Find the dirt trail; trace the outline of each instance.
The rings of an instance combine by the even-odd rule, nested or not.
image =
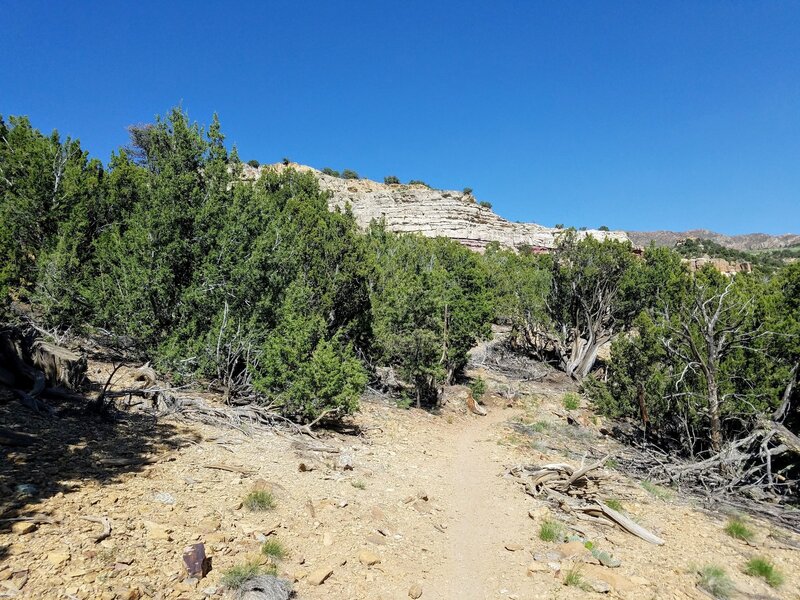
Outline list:
[[[461,598],[465,600],[480,600],[497,597],[514,584],[509,572],[519,572],[518,562],[505,546],[524,545],[529,539],[520,539],[520,516],[525,514],[524,498],[515,484],[500,477],[509,459],[506,448],[498,444],[498,426],[511,416],[511,412],[496,408],[487,417],[471,419],[455,432],[454,440],[446,436],[437,463],[429,466],[449,474],[440,492],[447,503],[448,534],[447,559],[436,572],[431,573],[430,587],[432,596],[438,598]]]
[[[399,409],[386,399],[366,400],[355,420],[359,435],[327,432],[321,443],[338,449],[331,456],[299,454],[293,439],[260,430],[247,435],[206,425],[163,422],[146,426],[133,415],[126,417],[103,437],[89,436],[81,419],[61,418],[57,428],[31,447],[14,448],[0,468],[0,490],[9,496],[17,483],[34,484],[39,497],[17,500],[16,513],[52,516],[25,533],[0,523],[0,597],[77,599],[218,600],[230,597],[220,584],[225,571],[252,561],[267,563],[260,546],[267,537],[279,540],[287,554],[274,565],[280,576],[293,582],[298,600],[407,600],[411,586],[422,586],[422,600],[532,600],[582,598],[701,600],[708,597],[696,589],[698,566],[723,564],[739,590],[751,597],[800,599],[800,552],[772,534],[769,523],[752,522],[758,536],[751,545],[725,536],[723,516],[705,513],[678,497],[665,500],[650,495],[636,482],[609,468],[605,493],[614,496],[632,518],[667,541],[658,548],[614,528],[599,528],[582,522],[588,539],[621,560],[621,567],[606,570],[612,578],[610,595],[564,586],[563,575],[573,562],[557,558],[561,543],[538,540],[539,520],[564,516],[522,492],[519,484],[503,475],[510,466],[522,463],[571,462],[618,451],[613,441],[600,435],[586,405],[572,415],[583,425],[567,424],[562,399],[569,383],[524,383],[482,370],[475,373],[487,379],[488,417],[467,414],[463,401],[447,403],[441,414]],[[787,578],[780,591],[742,573],[746,561],[756,553],[771,557]],[[213,560],[213,569],[201,582],[188,580],[182,561],[183,547],[201,541]],[[273,490],[277,506],[268,512],[249,512],[241,502],[258,485]],[[159,456],[139,469],[98,468],[98,460],[108,457]],[[83,516],[108,516],[114,523],[111,537],[95,543],[98,527]],[[0,426],[24,428],[11,402],[0,403]],[[219,464],[245,468],[245,473],[207,468]],[[352,458],[352,469],[337,464],[341,454]],[[531,428],[508,427],[511,421],[525,421]],[[505,408],[508,396],[518,397],[514,408]],[[534,558],[555,555],[558,564]],[[321,584],[314,577],[321,571],[327,576]],[[130,431],[128,446],[118,443]],[[98,381],[108,376],[97,368]]]

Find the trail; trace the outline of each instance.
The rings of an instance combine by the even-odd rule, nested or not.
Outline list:
[[[446,517],[448,525],[447,556],[430,575],[428,587],[433,598],[476,600],[504,597],[530,597],[519,590],[525,583],[525,552],[507,550],[515,544],[529,547],[532,535],[521,519],[526,513],[525,495],[520,493],[517,484],[502,478],[503,469],[512,459],[509,448],[498,443],[501,432],[501,424],[513,416],[514,411],[493,407],[487,417],[475,417],[453,432],[455,439],[447,436],[440,441],[441,447],[433,449],[434,460],[428,467],[448,474],[437,493],[446,503]]]

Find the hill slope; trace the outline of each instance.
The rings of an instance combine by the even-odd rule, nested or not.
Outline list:
[[[634,231],[625,232],[634,245],[642,247],[649,245],[652,240],[659,246],[675,246],[678,241],[690,238],[709,240],[731,249],[747,251],[757,250],[786,248],[800,244],[800,235],[795,234],[772,235],[760,233],[745,234],[730,236],[703,229],[699,229],[682,232],[676,232],[663,230],[646,232]]]
[[[396,232],[415,232],[431,237],[448,237],[476,250],[483,250],[490,242],[497,242],[506,247],[528,246],[544,249],[553,248],[563,230],[547,227],[534,223],[515,223],[498,216],[489,207],[480,205],[472,195],[460,191],[432,189],[422,184],[385,184],[366,179],[344,179],[326,174],[307,166],[291,163],[289,167],[302,171],[312,171],[318,179],[322,189],[333,194],[329,206],[343,208],[348,202],[359,225],[366,228],[372,220],[384,219],[389,230]],[[590,236],[600,239],[628,240],[624,231],[611,231],[589,230],[578,232],[579,237]],[[260,170],[245,165],[244,177],[255,178]],[[267,166],[279,170],[287,167],[281,164]]]

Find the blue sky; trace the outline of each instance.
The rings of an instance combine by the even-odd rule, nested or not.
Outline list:
[[[417,2],[167,2],[49,2],[4,0],[0,58],[0,114],[28,114],[39,129],[73,135],[102,160],[126,140],[125,125],[148,121],[180,102],[193,119],[206,124],[217,110],[229,142],[237,144],[242,158],[273,162],[285,157],[318,167],[349,168],[375,180],[391,174],[445,188],[472,187],[478,199],[491,201],[497,213],[514,220],[645,230],[705,227],[728,233],[800,231],[800,2],[759,1],[673,2]]]

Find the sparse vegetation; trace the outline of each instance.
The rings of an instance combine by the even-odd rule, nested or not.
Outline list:
[[[399,184],[401,183],[399,178],[393,175],[389,175],[389,176],[384,177],[384,183],[387,184]]]
[[[338,178],[342,177],[341,176],[340,172],[329,167],[325,167],[322,169],[322,173],[326,175]]]
[[[670,501],[673,495],[671,491],[656,484],[648,480],[643,480],[641,483],[642,488],[643,488],[651,495],[657,499],[664,501]]]
[[[564,395],[562,402],[565,409],[570,411],[578,409],[580,405],[580,398],[575,392],[569,392]]]
[[[610,508],[618,512],[623,512],[624,508],[622,504],[618,499],[613,498],[609,498],[604,500],[605,504]]]
[[[480,206],[484,208],[491,209],[492,207],[492,203],[488,201],[481,201],[479,204]]]
[[[471,379],[468,385],[472,392],[473,397],[476,401],[482,398],[486,391],[486,384],[485,380],[480,377],[476,377]]]
[[[356,180],[360,179],[358,173],[352,170],[348,169],[344,169],[342,172],[342,178],[345,179],[352,180]]]
[[[753,557],[747,562],[744,571],[747,575],[763,578],[770,587],[779,587],[783,584],[784,578],[782,574],[768,558],[762,557]]]
[[[464,189],[463,187],[463,194],[466,195],[472,195],[473,191],[473,189],[469,187],[465,187]]]
[[[366,483],[362,480],[355,480],[351,481],[352,488],[353,487],[360,490],[365,490],[366,488]]]
[[[269,538],[262,544],[261,553],[274,559],[283,559],[289,554],[281,542],[276,538]]]
[[[245,498],[243,502],[244,507],[249,510],[255,512],[261,512],[273,509],[276,505],[273,495],[269,491],[263,490],[253,490]]]
[[[610,231],[609,227],[605,225],[600,225],[598,228],[599,231]]]
[[[580,565],[573,565],[564,575],[563,582],[565,586],[572,587],[576,587],[582,590],[588,590],[589,586],[585,580],[582,574]]]
[[[267,570],[256,562],[247,562],[233,567],[224,572],[220,581],[220,585],[227,590],[234,592],[238,590],[249,580],[260,575],[267,574]]]
[[[715,598],[722,600],[729,599],[735,588],[735,587],[723,568],[711,565],[705,567],[700,570],[700,579],[698,585]]]
[[[419,185],[430,188],[430,186],[425,182],[421,180],[410,180],[408,184],[409,185]]]
[[[254,168],[258,168],[260,166],[260,162],[258,160],[252,159],[248,161],[248,165]]]
[[[560,523],[552,520],[546,519],[540,525],[538,536],[542,541],[549,542],[561,541],[563,538],[563,528]]]
[[[740,540],[748,542],[752,541],[755,535],[742,518],[738,516],[734,516],[729,519],[724,529],[725,533],[731,537]]]

